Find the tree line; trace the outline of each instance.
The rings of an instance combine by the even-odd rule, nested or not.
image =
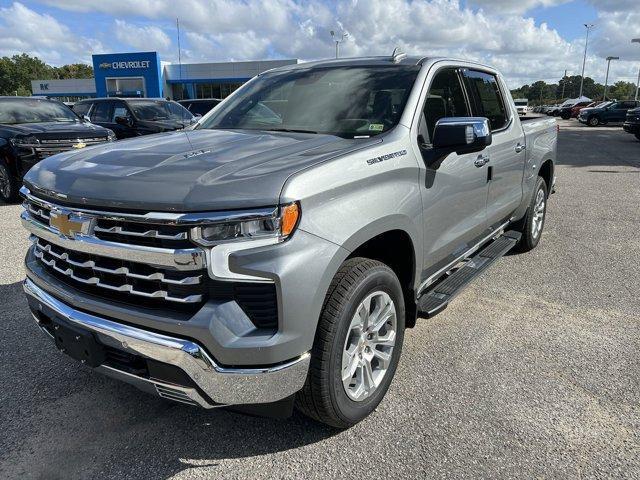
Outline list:
[[[513,98],[527,98],[531,105],[553,104],[558,103],[571,98],[576,98],[579,96],[581,75],[573,75],[562,78],[557,83],[549,84],[542,80],[534,82],[530,85],[525,85],[511,91]],[[635,98],[636,86],[633,82],[619,81],[607,86],[607,99],[627,100]],[[604,85],[597,83],[590,77],[584,77],[583,91],[582,95],[595,100],[602,99],[604,94]]]
[[[31,89],[31,81],[39,79],[93,78],[93,68],[85,64],[70,64],[57,67],[49,65],[38,58],[24,53],[19,55],[0,57],[0,95],[11,95],[28,96],[32,94]]]

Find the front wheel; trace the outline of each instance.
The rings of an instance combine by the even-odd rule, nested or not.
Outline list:
[[[405,309],[403,292],[399,281],[393,270],[381,262],[364,258],[354,258],[346,261],[341,267],[334,278],[327,294],[316,333],[308,377],[304,387],[297,395],[296,405],[299,410],[318,421],[339,428],[347,428],[362,420],[376,408],[386,393],[394,375],[401,353],[405,324]]]
[[[17,179],[13,176],[5,164],[0,163],[0,199],[7,203],[12,203],[16,201],[18,197],[18,183]]]
[[[589,118],[587,121],[588,126],[595,127],[599,125],[600,123],[600,121],[598,117],[596,116],[591,116],[593,117],[589,117]]]
[[[545,221],[548,192],[546,183],[542,177],[538,177],[536,183],[533,195],[531,201],[524,218],[515,225],[514,229],[522,234],[521,238],[515,249],[522,252],[529,251],[536,247],[540,240],[544,226]]]

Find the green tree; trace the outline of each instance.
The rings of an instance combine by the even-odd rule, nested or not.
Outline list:
[[[626,100],[633,99],[635,95],[636,90],[636,86],[634,83],[623,81],[618,81],[613,85],[609,86],[607,92],[607,97],[612,98],[619,100]]]
[[[39,79],[93,78],[93,70],[91,66],[80,64],[72,64],[59,67],[55,67],[48,65],[38,58],[23,54],[0,58],[0,95],[31,95],[31,81]]]

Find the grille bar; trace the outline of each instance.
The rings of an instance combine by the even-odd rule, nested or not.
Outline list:
[[[119,285],[112,285],[107,283],[95,276],[86,278],[76,275],[72,267],[65,268],[58,266],[57,262],[55,258],[47,259],[42,251],[35,249],[34,254],[41,262],[58,272],[78,282],[114,291],[127,293],[138,296],[150,298],[160,298],[170,302],[183,303],[197,303],[202,301],[202,295],[189,295],[185,297],[177,297],[173,296],[164,290],[157,290],[153,292],[145,292],[140,290],[136,290],[133,285],[126,283]]]
[[[134,237],[145,237],[169,240],[187,240],[188,236],[187,232],[181,232],[174,234],[167,234],[159,233],[158,230],[147,230],[143,232],[138,232],[125,229],[119,226],[115,226],[106,228],[98,226],[94,227],[94,231],[100,233],[108,233],[131,236]]]

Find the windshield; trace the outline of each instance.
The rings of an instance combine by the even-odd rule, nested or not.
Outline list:
[[[521,101],[523,100],[515,100],[514,102],[516,106],[526,106],[528,105],[528,101],[527,100]]]
[[[611,101],[604,101],[606,102],[602,102],[596,105],[596,108],[604,108],[614,103]]]
[[[140,120],[156,121],[159,120],[184,121],[190,120],[194,117],[189,111],[177,103],[160,100],[129,100],[128,103],[135,117]]]
[[[348,138],[365,138],[385,132],[394,127],[398,122],[420,67],[395,65],[376,67],[341,67],[315,68],[266,73],[246,84],[236,94],[203,120],[198,128],[263,130],[270,131],[289,131],[330,134]]]
[[[45,99],[28,98],[20,99],[9,98],[0,100],[0,124],[20,124],[31,123],[54,122],[75,122],[80,120],[68,107],[61,103]]]

